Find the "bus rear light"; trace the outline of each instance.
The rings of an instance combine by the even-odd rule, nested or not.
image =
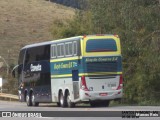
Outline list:
[[[85,91],[89,91],[86,84],[85,76],[82,76],[81,79],[81,84],[80,88]]]
[[[117,90],[122,89],[123,85],[123,78],[121,73],[119,81],[119,86],[118,84]]]

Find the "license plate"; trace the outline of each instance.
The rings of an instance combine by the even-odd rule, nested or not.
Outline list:
[[[109,94],[105,93],[101,93],[98,95],[103,96],[107,96]]]

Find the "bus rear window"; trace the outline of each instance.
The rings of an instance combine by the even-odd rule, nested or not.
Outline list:
[[[102,52],[113,51],[117,51],[116,41],[113,39],[91,39],[87,41],[86,46],[86,52]]]

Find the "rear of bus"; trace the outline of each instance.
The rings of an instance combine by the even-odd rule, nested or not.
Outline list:
[[[80,87],[80,97],[81,101],[90,101],[90,103],[98,101],[103,102],[108,102],[108,104],[110,100],[118,99],[122,97],[123,78],[122,77],[122,67],[120,41],[119,37],[116,35],[96,35],[94,36],[84,36],[81,43],[82,59],[82,63],[83,67],[82,72],[80,75],[81,76]]]

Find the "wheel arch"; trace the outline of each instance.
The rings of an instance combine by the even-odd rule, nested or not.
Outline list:
[[[67,89],[65,89],[64,95],[66,96],[68,92],[70,94],[68,87]]]
[[[61,89],[60,89],[58,91],[58,100],[59,102],[61,91],[63,94],[63,90]]]

